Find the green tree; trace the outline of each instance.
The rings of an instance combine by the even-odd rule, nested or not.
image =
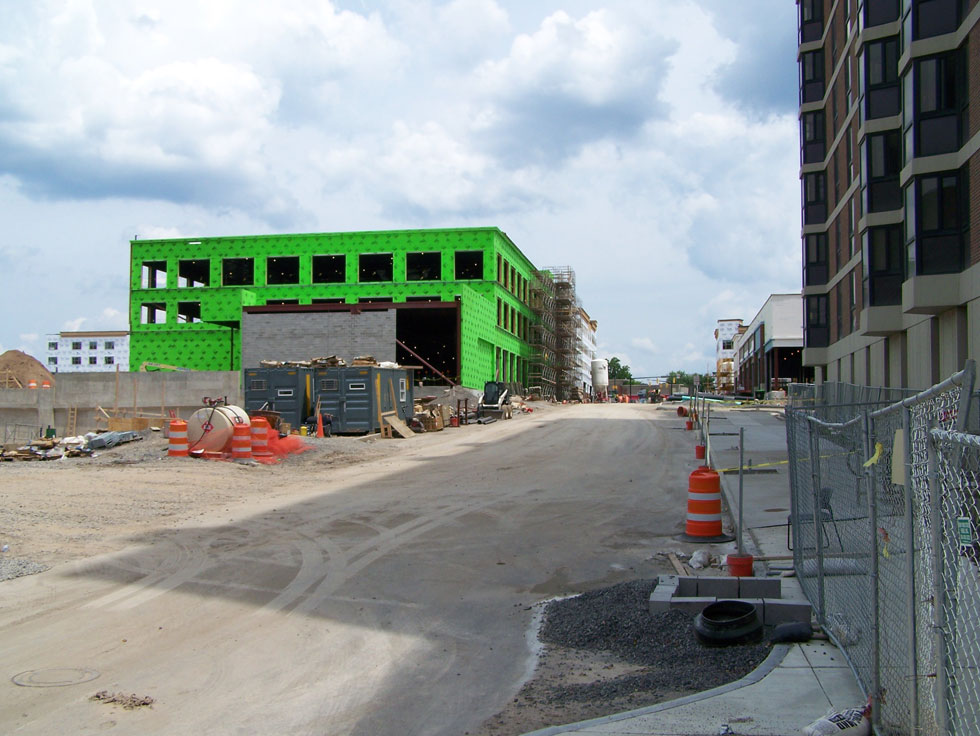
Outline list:
[[[621,363],[618,357],[613,357],[608,360],[608,373],[609,379],[613,379],[632,380],[632,375],[630,367]]]

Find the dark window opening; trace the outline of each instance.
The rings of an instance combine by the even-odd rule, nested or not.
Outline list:
[[[114,357],[112,356],[105,356],[104,359],[104,364],[106,365],[110,365],[114,364]]]
[[[439,296],[433,296],[410,296],[406,297],[406,302],[440,302],[441,300]]]
[[[265,303],[268,305],[296,305],[300,304],[299,299],[267,299]]]
[[[113,350],[114,348],[114,341],[106,341],[104,344],[104,348],[107,350]]]
[[[799,12],[800,33],[799,38],[799,43],[805,43],[820,40],[823,33],[823,19],[822,15],[823,5],[823,0],[801,0]]]
[[[162,324],[166,322],[166,303],[143,303],[141,306],[141,324]]]
[[[266,259],[266,266],[267,270],[266,279],[266,285],[299,284],[299,257],[295,256],[287,256],[285,257],[270,257]]]
[[[901,98],[898,71],[899,46],[897,36],[866,44],[865,53],[867,90],[866,101],[866,118],[873,119],[900,114],[901,106]]]
[[[879,212],[897,209],[902,206],[902,195],[899,180],[899,173],[902,165],[901,144],[901,137],[898,131],[890,131],[885,133],[870,135],[864,140],[867,151],[866,165],[868,172],[868,178],[866,207],[868,212]]]
[[[88,363],[91,365],[96,365],[98,361],[97,356],[89,356]]]
[[[917,219],[916,248],[916,273],[921,275],[960,272],[964,265],[964,233],[968,225],[964,204],[967,200],[965,176],[962,185],[960,174],[954,172],[916,178]]]
[[[364,297],[358,299],[358,303],[390,303],[394,300],[390,297]]]
[[[99,347],[97,341],[89,341],[88,345],[88,349],[91,350],[95,350]]]
[[[167,288],[167,266],[166,261],[145,261],[142,265],[141,283],[143,289]]]
[[[915,64],[916,140],[916,156],[927,156],[952,152],[959,150],[966,125],[966,116],[968,97],[966,90],[965,54],[960,50],[940,56],[917,60]]]
[[[827,246],[827,237],[826,233],[806,235],[804,241],[804,284],[808,286],[827,284],[829,272]]]
[[[805,316],[806,320],[805,343],[807,347],[828,347],[829,341],[828,295],[806,296],[806,305]]]
[[[82,348],[82,342],[80,341],[73,341],[71,344],[71,349],[74,350],[81,350]]]
[[[801,88],[801,99],[802,103],[822,101],[824,93],[824,57],[822,49],[802,54],[800,64]]]
[[[311,300],[311,304],[343,304],[346,300],[343,298],[315,298]]]
[[[441,252],[421,252],[419,253],[407,253],[406,258],[406,280],[411,281],[433,281],[441,279]]]
[[[805,174],[803,179],[804,215],[804,224],[814,224],[821,223],[826,220],[827,214],[826,191],[826,174],[822,172]]]
[[[316,255],[312,257],[312,283],[342,283],[346,282],[346,255]]]
[[[914,39],[922,39],[954,32],[960,24],[966,4],[965,0],[918,0],[914,5]]]
[[[178,287],[206,287],[210,285],[210,262],[207,258],[200,260],[182,260],[178,262]]]
[[[483,278],[483,261],[484,255],[483,251],[457,251],[455,254],[455,280],[478,280]]]
[[[254,284],[254,263],[252,258],[227,258],[222,260],[222,284],[226,286],[249,286]]]
[[[391,253],[382,253],[380,254],[361,254],[359,257],[359,282],[388,282],[393,280],[393,257]]]
[[[459,373],[458,316],[458,305],[452,305],[445,308],[401,308],[396,311],[396,338],[417,355],[413,354],[400,345],[396,345],[396,361],[402,365],[422,366],[415,374],[416,379],[425,383],[444,383],[445,379],[432,370],[431,366],[455,381]]]
[[[865,0],[864,10],[865,16],[865,27],[871,27],[895,21],[899,19],[900,6],[900,0]]]
[[[826,155],[825,138],[826,134],[825,127],[825,117],[823,111],[803,113],[801,122],[803,146],[802,163],[821,163]]]
[[[80,356],[76,356],[72,357],[71,361],[73,365],[80,365],[82,364],[82,360]]]
[[[177,306],[177,323],[197,323],[201,322],[201,302],[179,302]]]
[[[902,283],[904,279],[904,261],[902,249],[902,237],[901,226],[871,227],[864,235],[865,303],[870,306],[881,306],[902,304]]]

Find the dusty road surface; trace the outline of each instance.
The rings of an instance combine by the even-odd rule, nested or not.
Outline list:
[[[475,730],[512,700],[535,663],[527,633],[539,601],[665,571],[656,552],[687,549],[671,538],[683,528],[692,440],[672,411],[645,405],[587,405],[548,408],[507,421],[381,443],[356,465],[333,462],[328,439],[320,449],[273,467],[159,458],[130,463],[9,463],[0,468],[0,521],[13,527],[14,547],[54,566],[46,572],[0,583],[0,732],[11,734],[310,734],[376,736],[418,734],[457,736]],[[100,690],[154,699],[153,705],[131,709],[90,699]]]

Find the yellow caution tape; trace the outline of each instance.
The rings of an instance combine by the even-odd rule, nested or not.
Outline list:
[[[877,464],[880,459],[884,449],[882,443],[878,442],[875,445],[875,451],[871,458],[868,459],[863,465],[866,469],[872,465]]]

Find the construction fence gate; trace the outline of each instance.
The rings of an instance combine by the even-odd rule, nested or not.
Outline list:
[[[836,384],[791,387],[786,415],[792,510],[792,543],[795,571],[820,623],[844,653],[865,693],[874,699],[874,729],[881,736],[896,734],[980,735],[980,543],[980,448],[974,361],[967,361],[963,370],[925,391],[912,395],[869,394],[866,388]]]

